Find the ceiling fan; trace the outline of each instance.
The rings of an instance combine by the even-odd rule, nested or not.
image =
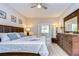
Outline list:
[[[31,8],[36,8],[34,7],[46,9],[48,8],[43,4],[45,3],[34,3],[36,4],[32,4]]]

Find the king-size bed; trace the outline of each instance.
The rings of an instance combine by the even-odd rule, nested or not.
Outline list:
[[[22,29],[21,27],[21,31],[19,27],[19,32],[16,31],[18,30],[14,30],[12,29],[12,32],[10,28],[11,28],[13,27],[10,27],[6,29],[5,27],[5,32],[3,32],[1,31],[2,27],[0,26],[1,29],[0,30],[2,33],[0,33],[0,56],[11,56],[9,55],[14,56],[20,56],[18,55],[23,56],[29,56],[27,55],[34,56],[38,56],[36,55],[43,56],[48,56],[49,54],[45,40],[45,37],[41,36],[40,37],[34,36],[25,36],[22,30]],[[10,31],[8,30],[10,29]]]

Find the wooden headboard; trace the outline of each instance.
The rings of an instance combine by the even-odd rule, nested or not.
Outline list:
[[[4,33],[15,32],[24,32],[24,28],[11,26],[4,25],[0,25],[0,33]]]

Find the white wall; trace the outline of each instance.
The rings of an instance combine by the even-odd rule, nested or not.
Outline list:
[[[37,32],[39,32],[38,29],[38,24],[47,24],[51,25],[52,30],[51,31],[50,36],[53,36],[51,37],[56,38],[56,27],[61,26],[62,28],[64,23],[63,22],[64,17],[65,17],[71,13],[79,8],[79,4],[72,4],[69,8],[64,11],[60,17],[52,18],[54,17],[50,18],[27,18],[26,21],[26,26],[29,27],[27,26],[32,26],[31,30],[34,34],[39,35],[41,35]],[[58,29],[58,32],[62,33],[63,31],[64,30]],[[53,25],[54,24],[56,25]],[[62,25],[59,25],[60,24]]]
[[[55,37],[56,34],[55,29],[53,25],[54,24],[56,23],[57,25],[59,22],[59,18],[27,18],[26,22],[27,20],[26,25],[27,27],[31,26],[31,30],[33,33],[37,35],[41,35],[39,32],[38,25],[45,24],[49,24],[51,29],[50,28],[50,32],[49,36],[51,36],[55,38],[56,36]]]
[[[6,25],[19,27],[23,27],[23,26],[25,23],[25,18],[21,15],[15,10],[8,5],[4,3],[0,3],[0,10],[1,10],[7,13],[7,19],[4,19],[0,18],[0,24],[2,25]],[[17,17],[16,23],[11,22],[11,15],[15,15],[13,16]],[[18,23],[18,19],[22,19],[23,23],[24,24],[20,24]]]
[[[53,24],[58,23],[59,22],[59,18],[25,18],[24,16],[17,12],[17,11],[7,4],[3,3],[1,4],[0,2],[0,10],[1,10],[7,13],[7,19],[1,19],[0,17],[0,24],[2,25],[6,25],[20,27],[24,27],[25,25],[28,26],[32,26],[31,31],[35,34],[39,34],[40,36],[38,29],[38,25],[43,24],[49,24],[51,29],[50,28],[50,32],[49,36],[51,36],[55,38],[56,36],[55,28],[54,28]],[[15,23],[11,22],[11,17],[10,19],[11,15],[13,15],[17,17],[17,23]],[[18,20],[19,18],[22,19],[23,23],[21,26],[18,22]]]

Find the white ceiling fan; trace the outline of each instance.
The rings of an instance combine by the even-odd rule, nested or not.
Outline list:
[[[43,4],[45,3],[34,3],[36,4],[32,4],[31,8],[36,8],[34,7],[46,9],[48,8]]]

